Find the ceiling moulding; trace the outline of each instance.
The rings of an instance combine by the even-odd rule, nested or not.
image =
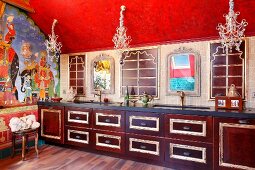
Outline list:
[[[16,7],[24,10],[28,12],[34,13],[35,12],[33,8],[30,6],[29,1],[30,0],[1,0],[4,2],[12,5]]]

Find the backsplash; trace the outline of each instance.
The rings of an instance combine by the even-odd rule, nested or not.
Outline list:
[[[214,106],[214,100],[209,100],[210,82],[210,43],[219,41],[201,41],[199,42],[192,42],[173,44],[158,45],[159,53],[159,58],[158,62],[159,68],[159,99],[153,101],[154,103],[171,104],[176,105],[180,105],[180,97],[176,94],[167,94],[167,88],[168,82],[167,74],[168,69],[167,62],[167,56],[177,49],[181,47],[190,48],[198,52],[201,58],[200,65],[199,65],[201,73],[200,74],[200,96],[185,96],[184,105],[193,105]],[[61,97],[65,97],[65,93],[69,88],[68,63],[68,55],[86,55],[86,74],[85,85],[86,95],[85,99],[88,100],[92,99],[99,100],[91,92],[91,80],[92,82],[91,73],[91,61],[97,56],[101,54],[105,54],[110,56],[114,58],[115,62],[115,94],[103,94],[103,98],[106,97],[111,101],[115,102],[124,100],[120,93],[121,81],[120,66],[119,62],[120,58],[114,50],[109,50],[103,51],[88,52],[73,54],[65,54],[61,55],[60,66],[60,73],[61,71],[60,79],[61,85],[60,89],[60,93]],[[245,97],[246,95],[245,107],[249,108],[251,107],[255,108],[255,98],[252,98],[252,93],[255,92],[255,77],[250,74],[255,71],[255,37],[247,37],[246,40],[246,78]],[[144,47],[136,49],[150,48],[154,48],[152,47]]]

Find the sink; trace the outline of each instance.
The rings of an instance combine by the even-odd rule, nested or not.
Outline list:
[[[79,101],[81,100],[74,100],[73,103],[83,104],[84,103],[91,103],[100,104],[100,102],[97,102],[93,100]]]
[[[210,107],[202,106],[194,106],[188,105],[184,106],[170,105],[166,105],[156,104],[152,106],[155,108],[165,108],[165,109],[169,108],[170,110],[170,108],[185,109],[210,109]]]
[[[110,102],[104,103],[106,102],[100,102],[92,100],[88,100],[82,101],[77,100],[73,101],[73,103],[80,104],[84,104],[88,103],[95,104],[114,104]]]

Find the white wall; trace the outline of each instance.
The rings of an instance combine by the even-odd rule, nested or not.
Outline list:
[[[199,53],[201,57],[201,96],[197,97],[193,97],[185,96],[185,105],[195,105],[214,106],[214,101],[209,101],[209,91],[210,69],[210,48],[209,44],[213,41],[203,41],[199,42],[193,42],[174,44],[159,45],[158,47],[160,51],[159,68],[160,77],[159,78],[159,92],[160,96],[159,100],[156,100],[155,103],[173,104],[179,104],[181,99],[177,96],[171,95],[166,95],[167,75],[167,63],[166,61],[168,54],[181,47],[191,48]],[[91,82],[91,61],[97,56],[103,53],[104,54],[112,56],[115,60],[115,94],[109,95],[111,94],[104,95],[102,96],[108,98],[112,101],[123,101],[123,98],[120,97],[120,70],[119,57],[115,50],[108,50],[106,51],[100,51],[81,53],[75,53],[78,54],[83,54],[87,56],[86,59],[86,99],[96,99],[93,94],[91,94],[90,86]],[[246,69],[246,97],[247,101],[245,105],[247,107],[255,107],[255,98],[252,98],[252,93],[255,92],[255,76],[251,73],[255,73],[255,37],[246,38],[247,48],[247,53],[246,58],[247,62]],[[68,90],[68,56],[76,54],[62,54],[60,60],[60,65],[61,93],[61,97],[65,97],[64,91]]]

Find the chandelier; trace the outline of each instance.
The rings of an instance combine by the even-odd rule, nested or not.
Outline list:
[[[242,23],[237,22],[237,16],[240,15],[240,12],[234,12],[234,0],[229,0],[229,12],[230,13],[222,15],[226,18],[226,22],[224,25],[220,23],[217,27],[217,29],[219,32],[220,37],[222,46],[226,48],[228,50],[229,48],[231,52],[232,50],[232,49],[235,45],[235,49],[238,51],[240,51],[240,46],[242,42],[242,38],[246,37],[245,36],[244,34],[245,28],[248,24],[244,18],[241,22]]]
[[[46,40],[45,42],[46,50],[48,55],[48,59],[49,57],[50,61],[54,61],[55,58],[58,63],[59,56],[60,58],[61,49],[62,45],[61,42],[57,42],[58,35],[55,35],[54,30],[55,24],[56,26],[57,21],[55,18],[52,25],[52,30],[51,30],[52,32],[50,36],[49,34],[49,40]]]
[[[117,26],[116,33],[113,37],[112,41],[114,42],[114,49],[116,49],[119,54],[122,55],[124,53],[125,56],[128,53],[129,49],[129,44],[131,41],[131,37],[126,35],[127,29],[124,25],[124,17],[123,12],[124,12],[126,8],[123,4],[120,9],[121,9],[120,14],[120,24],[118,28]],[[120,62],[122,65],[122,58]]]

